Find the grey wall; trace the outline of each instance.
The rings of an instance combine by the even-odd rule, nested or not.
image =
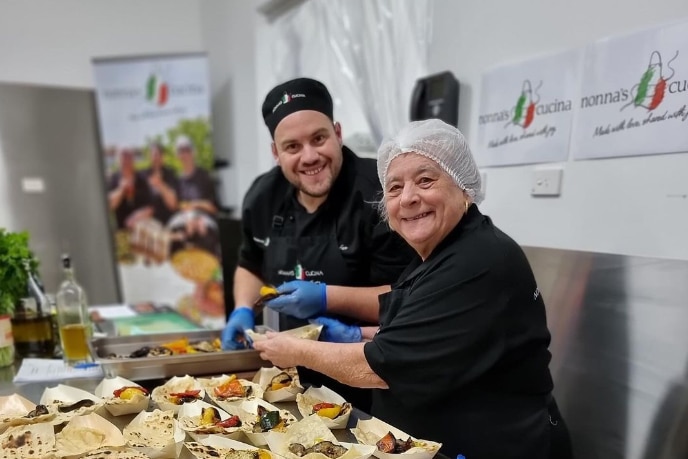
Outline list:
[[[0,191],[3,196],[3,214],[12,217],[0,224],[12,231],[26,230],[30,232],[31,246],[41,263],[40,273],[48,292],[55,292],[62,278],[60,266],[60,253],[67,250],[72,255],[78,280],[86,290],[91,304],[115,303],[119,298],[114,267],[111,237],[107,217],[102,164],[98,145],[94,96],[91,91],[4,84],[0,84],[0,166]],[[46,189],[40,193],[26,193],[22,189],[23,178],[42,178]]]

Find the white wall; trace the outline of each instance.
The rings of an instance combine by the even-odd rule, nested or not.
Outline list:
[[[28,83],[87,88],[93,88],[91,58],[97,57],[201,51],[203,47],[200,25],[198,0],[149,0],[145,1],[129,0],[58,0],[0,0],[0,81]]]
[[[486,199],[481,209],[494,218],[494,222],[523,245],[551,247],[688,260],[688,153],[658,156],[570,162],[562,163],[564,171],[562,196],[554,199],[530,197],[532,166],[486,168]],[[688,17],[688,2],[684,0],[658,0],[653,2],[630,0],[622,2],[611,0],[521,0],[517,2],[494,0],[473,1],[435,0],[434,35],[429,64],[431,73],[450,69],[461,82],[460,128],[470,139],[475,138],[481,71],[496,64],[585,45],[599,38]]]

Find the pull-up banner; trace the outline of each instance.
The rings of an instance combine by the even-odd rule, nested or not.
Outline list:
[[[482,79],[478,125],[477,147],[475,153],[478,166],[498,166],[547,162],[565,161],[568,157],[570,132],[577,94],[580,59],[580,50],[572,50],[563,53],[495,68],[483,74]]]
[[[223,326],[225,318],[219,236],[216,218],[218,207],[215,183],[211,175],[214,159],[211,137],[209,76],[206,56],[202,54],[99,59],[93,62],[108,206],[124,302],[137,304],[147,302],[169,306],[203,326],[216,328]]]
[[[682,23],[655,28],[625,36],[608,38],[587,46],[584,59],[584,67],[581,78],[581,95],[575,117],[571,148],[574,159],[643,155],[688,151],[688,21]]]

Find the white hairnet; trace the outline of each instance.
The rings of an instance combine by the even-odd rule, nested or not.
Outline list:
[[[456,128],[438,119],[430,119],[420,121],[414,121],[404,127],[392,138],[384,140],[378,150],[377,165],[379,179],[384,190],[388,169],[391,161],[399,155],[413,152],[435,161],[473,200],[478,205],[484,198],[481,188],[481,177],[467,142],[461,132]]]

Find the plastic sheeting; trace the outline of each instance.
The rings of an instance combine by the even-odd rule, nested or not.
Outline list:
[[[432,32],[432,5],[430,0],[308,0],[277,18],[265,26],[259,35],[262,65],[258,65],[260,100],[274,85],[292,78],[306,76],[319,79],[329,88],[335,103],[335,119],[341,122],[345,141],[353,150],[362,155],[374,154],[383,137],[393,134],[409,121],[410,98],[416,79],[427,74],[427,58]]]

